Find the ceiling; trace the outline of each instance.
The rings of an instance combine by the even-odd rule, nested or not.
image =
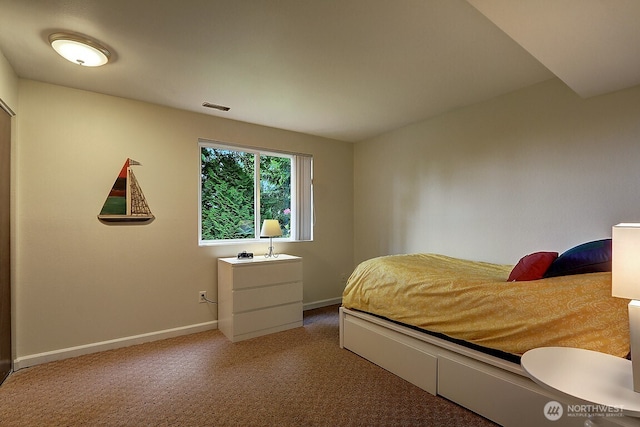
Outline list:
[[[0,49],[19,77],[112,95],[253,123],[346,141],[359,141],[463,106],[480,102],[557,76],[583,97],[640,84],[640,26],[634,25],[640,17],[640,1],[629,0],[394,0],[0,0]],[[62,30],[85,34],[107,45],[114,54],[111,63],[99,68],[83,68],[60,58],[47,43],[48,34]],[[229,106],[228,113],[205,108],[203,102]]]

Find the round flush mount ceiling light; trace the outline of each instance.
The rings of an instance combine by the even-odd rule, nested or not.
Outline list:
[[[54,33],[49,36],[49,41],[52,47],[56,52],[69,61],[79,65],[90,67],[95,67],[103,65],[109,61],[111,54],[108,49],[97,42],[81,35],[69,33]]]

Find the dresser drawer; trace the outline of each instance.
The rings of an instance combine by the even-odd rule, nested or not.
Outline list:
[[[263,308],[273,306],[296,302],[301,302],[303,298],[303,291],[302,282],[293,282],[256,288],[242,289],[233,291],[233,313],[239,313]]]
[[[273,284],[302,281],[302,263],[298,261],[290,262],[269,262],[254,264],[238,265],[233,267],[233,288],[234,290],[252,287],[256,287]]]
[[[234,333],[237,336],[249,333],[256,335],[262,331],[270,330],[277,327],[282,327],[282,330],[292,326],[302,326],[302,302],[298,302],[291,304],[268,308],[256,311],[252,311],[233,315]]]

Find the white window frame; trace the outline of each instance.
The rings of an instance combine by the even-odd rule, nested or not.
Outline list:
[[[313,201],[313,157],[308,154],[296,153],[250,147],[216,141],[200,139],[198,143],[198,178],[198,240],[200,246],[241,243],[255,243],[260,242],[259,233],[261,226],[260,209],[257,205],[254,210],[254,222],[255,238],[236,239],[202,240],[202,183],[201,176],[202,164],[201,155],[203,147],[240,151],[257,155],[263,155],[283,157],[289,157],[291,161],[291,207],[290,236],[285,238],[275,238],[276,241],[313,241],[314,214]],[[260,183],[254,181],[254,200],[260,201]],[[259,169],[260,165],[258,160],[254,165],[258,170],[254,176],[259,178]]]

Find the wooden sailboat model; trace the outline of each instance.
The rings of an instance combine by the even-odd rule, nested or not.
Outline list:
[[[153,220],[154,217],[150,210],[143,193],[131,167],[137,165],[142,165],[138,162],[131,159],[127,159],[113,185],[98,217],[99,220],[106,222],[144,222]]]

